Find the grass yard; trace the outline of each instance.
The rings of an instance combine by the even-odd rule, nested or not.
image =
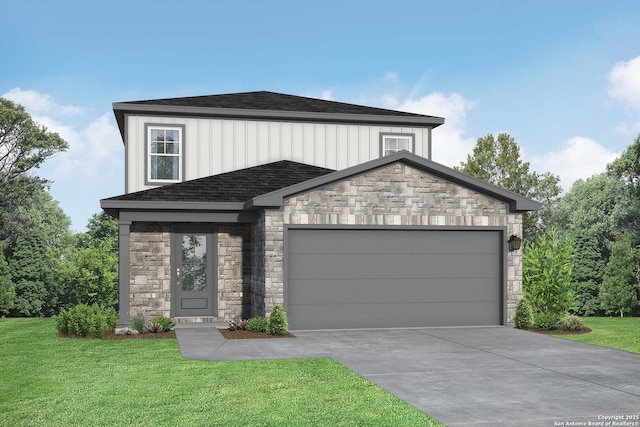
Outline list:
[[[556,335],[557,337],[623,350],[636,353],[640,353],[640,318],[636,317],[628,317],[624,318],[616,317],[586,317],[582,319],[586,327],[592,328],[592,332],[578,335]]]
[[[105,340],[56,338],[54,319],[0,319],[0,426],[331,426],[443,426],[441,424],[329,358],[258,361],[210,362],[185,360],[181,357],[176,340]]]

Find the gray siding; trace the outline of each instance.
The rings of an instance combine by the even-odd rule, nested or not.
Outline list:
[[[380,132],[415,134],[415,154],[425,157],[429,156],[430,133],[427,127],[399,127],[350,124],[310,123],[283,121],[242,120],[128,115],[127,119],[125,156],[127,165],[125,189],[127,193],[153,187],[145,184],[145,137],[144,126],[148,123],[185,126],[184,139],[184,179],[188,180],[280,160],[290,160],[333,169],[343,169],[380,157]]]

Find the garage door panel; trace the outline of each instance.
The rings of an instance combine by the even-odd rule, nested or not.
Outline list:
[[[289,290],[288,297],[289,305],[304,304],[308,301],[312,301],[317,304],[361,303],[365,304],[374,303],[456,302],[473,301],[489,301],[500,302],[501,296],[495,285],[496,279],[479,279],[475,278],[459,279],[451,279],[441,278],[428,280],[420,279],[394,279],[390,281],[386,279],[370,279],[332,280],[320,279],[294,280],[289,282]]]
[[[290,325],[292,329],[338,329],[361,328],[397,328],[401,327],[442,326],[496,325],[500,323],[499,305],[491,302],[470,302],[466,303],[408,303],[395,304],[391,303],[381,304],[334,304],[312,305],[296,305],[289,308],[289,315],[292,320]]]
[[[290,273],[289,279],[310,278],[317,278],[322,277],[331,279],[342,278],[410,278],[423,277],[432,278],[445,277],[453,275],[460,277],[495,277],[496,273],[495,255],[489,254],[414,254],[410,253],[394,254],[350,254],[335,253],[331,254],[290,254],[288,262],[296,266]]]
[[[287,236],[287,276],[285,300],[292,329],[430,326],[502,325],[503,300],[502,275],[502,233],[498,231],[454,230],[289,229]]]
[[[490,253],[497,254],[500,248],[498,232],[489,237],[481,233],[470,234],[466,233],[452,233],[448,231],[418,231],[411,235],[403,236],[401,240],[396,238],[398,232],[393,230],[377,230],[373,232],[369,230],[296,230],[291,233],[288,241],[290,253],[341,253],[345,254],[358,253]],[[337,241],[341,242],[339,246],[335,245]]]

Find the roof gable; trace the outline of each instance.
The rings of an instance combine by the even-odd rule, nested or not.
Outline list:
[[[278,207],[283,206],[285,198],[317,188],[321,186],[343,180],[397,162],[401,162],[450,182],[452,182],[485,195],[508,203],[512,212],[520,212],[533,211],[541,209],[541,204],[512,192],[488,183],[422,157],[405,151],[400,152],[315,178],[253,198],[246,206],[251,208]]]

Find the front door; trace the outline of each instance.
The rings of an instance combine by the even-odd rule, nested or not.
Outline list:
[[[204,316],[215,316],[217,309],[217,297],[215,278],[215,271],[214,234],[208,233],[175,233],[172,247],[173,259],[173,291],[174,300],[173,304],[175,317]]]

